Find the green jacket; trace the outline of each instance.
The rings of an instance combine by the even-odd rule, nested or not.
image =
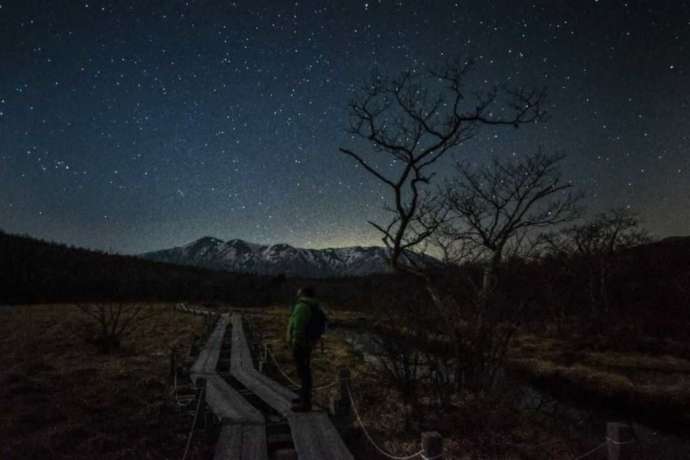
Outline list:
[[[293,309],[288,323],[286,337],[287,342],[290,347],[310,345],[307,340],[307,326],[311,318],[312,312],[312,307],[318,306],[317,299],[305,297],[299,297]]]

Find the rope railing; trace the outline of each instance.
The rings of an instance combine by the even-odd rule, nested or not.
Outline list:
[[[604,442],[587,452],[581,455],[574,458],[573,460],[580,460],[585,458],[589,456],[595,452],[611,444],[619,446],[625,445],[632,444],[636,442],[634,439],[627,441],[622,442],[611,438],[607,436]]]
[[[342,386],[347,392],[347,398],[351,406],[354,415],[365,436],[374,449],[383,456],[392,460],[411,460],[417,458],[424,460],[437,460],[442,458],[444,454],[440,453],[429,457],[426,453],[431,452],[423,449],[408,455],[398,455],[390,453],[377,444],[364,423],[358,409],[353,395],[348,376]],[[635,439],[624,441],[614,439],[607,435],[604,441],[600,444],[584,453],[573,458],[573,460],[582,460],[610,445],[617,446],[623,446],[635,443]],[[296,387],[300,386],[296,381],[292,379],[280,364],[274,354],[268,346],[265,350],[266,357],[270,356],[270,359],[273,363],[278,371],[287,382]],[[191,430],[187,439],[187,445],[182,460],[186,459],[192,440],[203,397],[203,388],[200,393]],[[334,387],[343,382],[337,379],[330,383],[313,388],[314,392]],[[177,394],[177,373],[174,374],[173,393],[178,404],[182,405]],[[178,308],[192,312],[196,312],[183,304],[178,304]],[[622,424],[611,423],[608,425],[620,425]],[[614,431],[614,438],[619,436]],[[440,449],[430,450],[435,453]],[[342,394],[341,398],[346,397]]]
[[[267,348],[266,354],[269,355],[275,366],[281,375],[292,385],[296,387],[300,387],[300,384],[296,383],[283,369],[278,362],[275,356],[271,350]],[[313,391],[320,391],[326,389],[331,388],[337,385],[338,381],[336,380],[331,383],[319,386],[313,388]]]
[[[287,373],[283,370],[273,353],[270,350],[266,349],[266,354],[271,357],[272,360],[280,374],[292,385],[296,387],[300,387],[299,386],[295,381],[291,379]]]
[[[587,452],[581,455],[574,458],[573,460],[580,460],[585,458],[596,452],[602,448],[607,446],[609,442],[605,441],[603,443],[599,445]]]
[[[354,399],[349,382],[346,386],[352,409],[359,424],[366,437],[370,443],[381,455],[394,460],[409,460],[418,457],[422,458],[424,460],[434,460],[442,457],[442,453],[433,457],[426,457],[424,454],[424,449],[409,455],[395,455],[388,452],[379,446],[374,440],[367,429],[361,418]]]
[[[633,440],[623,442],[617,441],[608,437],[606,439],[607,444],[608,443],[610,443],[616,445],[626,445],[635,443],[637,441]]]
[[[382,455],[393,460],[409,460],[418,457],[424,460],[432,460],[441,458],[443,455],[442,453],[431,457],[425,455],[423,450],[407,455],[396,455],[388,452],[378,445],[369,432],[361,417],[354,398],[349,381],[345,386],[347,390],[348,396],[353,412],[358,423],[370,444]],[[592,449],[574,458],[573,460],[581,460],[608,446],[610,444],[621,446],[632,444],[637,442],[633,439],[626,441],[619,441],[607,436],[603,442]]]
[[[437,460],[443,457],[443,452],[437,455],[429,456],[425,455],[424,448],[410,455],[395,455],[388,452],[382,448],[376,443],[364,424],[355,403],[349,383],[349,373],[348,380],[343,387],[346,389],[350,403],[356,418],[366,437],[373,447],[382,455],[393,460],[410,460],[415,458],[419,458],[423,460]],[[278,371],[289,383],[296,387],[300,387],[284,370],[273,353],[269,348],[265,348],[266,355],[268,355]],[[343,382],[336,379],[334,382],[314,388],[314,391],[317,391],[333,387]]]

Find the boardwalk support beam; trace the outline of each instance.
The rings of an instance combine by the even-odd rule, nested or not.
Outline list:
[[[263,344],[262,351],[259,361],[259,372],[266,374],[269,372],[270,364],[270,355],[272,351],[270,344]]]

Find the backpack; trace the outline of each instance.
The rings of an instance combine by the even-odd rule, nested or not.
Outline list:
[[[311,312],[311,317],[306,328],[306,335],[309,343],[314,344],[320,339],[327,329],[328,319],[326,315],[320,306],[316,304],[310,304]]]

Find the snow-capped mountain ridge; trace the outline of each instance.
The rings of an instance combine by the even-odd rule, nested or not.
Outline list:
[[[246,272],[270,275],[284,274],[290,276],[313,277],[362,276],[374,273],[390,272],[390,268],[387,264],[388,249],[381,247],[365,247],[359,246],[340,248],[314,249],[296,248],[288,244],[261,245],[238,239],[225,241],[211,236],[206,236],[182,246],[143,254],[141,256],[151,260],[239,272]],[[436,260],[424,255],[414,254],[418,260],[432,263]]]

